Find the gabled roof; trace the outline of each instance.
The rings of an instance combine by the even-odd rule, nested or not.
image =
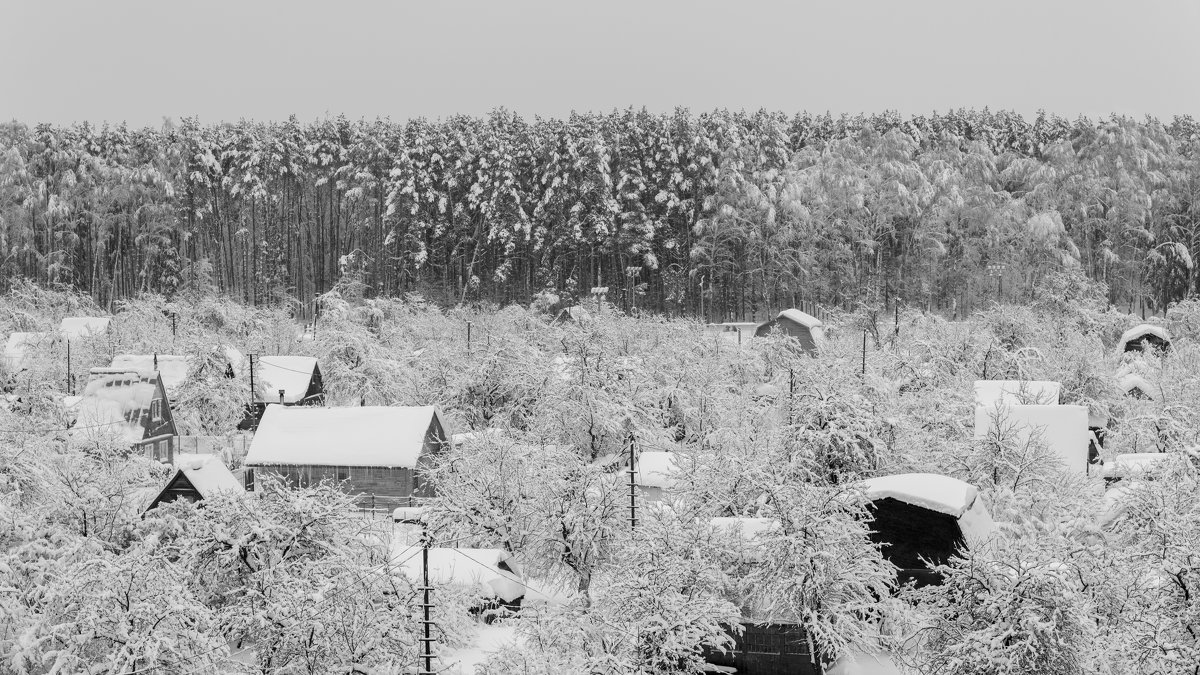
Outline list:
[[[42,345],[49,344],[59,339],[59,334],[47,332],[14,332],[9,335],[4,348],[4,356],[7,366],[10,371],[20,370],[29,351]]]
[[[590,320],[592,317],[590,312],[582,306],[578,305],[574,305],[563,309],[559,312],[555,320],[556,323],[565,322],[580,322]]]
[[[314,375],[318,368],[317,358],[304,356],[277,356],[262,356],[254,361],[255,397],[258,402],[273,403],[279,402],[279,388],[284,390],[283,402],[288,403],[299,403],[305,398]]]
[[[176,481],[180,475],[184,476],[202,499],[211,497],[220,492],[244,493],[244,485],[226,466],[217,455],[189,454],[177,454],[175,458],[174,469],[168,477],[162,489],[150,503],[152,505],[160,501]]]
[[[59,333],[69,339],[86,338],[107,333],[111,319],[107,317],[66,317],[60,322]]]
[[[520,575],[520,568],[510,554],[501,549],[485,548],[430,548],[428,552],[429,574],[430,583],[435,586],[453,586],[477,591],[485,597],[495,597],[506,602],[511,602],[525,595],[525,586]],[[414,581],[420,581],[423,574],[421,548],[415,545],[396,544],[391,547],[391,559],[397,562],[408,578]]]
[[[989,380],[974,381],[975,406],[991,407],[997,403],[1008,405],[1030,404],[1055,405],[1059,404],[1061,388],[1061,383],[1053,381]]]
[[[71,431],[72,436],[93,439],[114,435],[129,442],[144,440],[146,431],[142,424],[143,415],[150,407],[159,383],[157,375],[106,369],[92,369],[91,377],[76,408],[76,422]]]
[[[190,358],[179,355],[152,354],[147,355],[121,354],[114,357],[108,369],[146,373],[151,373],[157,370],[162,380],[165,390],[169,397],[174,398],[178,388],[187,378]]]
[[[787,319],[811,329],[816,327],[823,326],[823,323],[817,318],[800,310],[792,308],[782,311],[778,314],[777,319]]]
[[[372,406],[327,408],[319,407],[268,405],[253,439],[245,461],[246,465],[310,465],[403,468],[415,468],[423,450],[427,431],[436,419],[444,433],[450,433],[442,421],[440,413],[435,406],[407,407]]]
[[[1119,344],[1122,348],[1132,341],[1139,341],[1148,336],[1154,336],[1159,338],[1165,342],[1170,342],[1170,337],[1166,327],[1143,323],[1136,326],[1124,332],[1119,340]]]
[[[1155,397],[1156,388],[1150,381],[1138,374],[1133,372],[1126,372],[1118,377],[1118,385],[1125,394],[1132,394],[1134,390],[1138,390],[1146,397],[1153,400]]]
[[[669,488],[674,485],[677,472],[676,457],[674,453],[659,451],[643,451],[638,457],[636,466],[637,474],[637,484],[647,487]]]

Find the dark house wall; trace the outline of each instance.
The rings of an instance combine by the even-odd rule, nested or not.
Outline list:
[[[190,482],[184,473],[179,472],[175,477],[147,508],[147,510],[155,508],[161,504],[173,502],[179,500],[194,502],[204,499]]]
[[[736,668],[738,673],[748,675],[822,675],[823,670],[819,664],[819,658],[811,653],[806,632],[802,626],[795,624],[768,624],[742,623],[743,632],[741,636],[733,635],[736,646],[728,653],[710,652],[705,655],[705,661],[711,664]]]
[[[873,501],[870,508],[872,519],[868,524],[872,541],[880,545],[883,557],[899,568],[898,579],[901,583],[914,580],[919,585],[934,584],[942,582],[940,576],[930,570],[924,559],[937,564],[945,564],[963,543],[962,532],[957,520],[950,515],[939,513],[890,498]]]
[[[1170,347],[1170,343],[1156,335],[1148,334],[1126,343],[1124,347],[1124,352],[1139,352],[1143,351],[1143,341],[1150,350],[1167,351]]]
[[[786,317],[774,319],[760,326],[755,333],[755,337],[764,337],[777,327],[781,333],[797,339],[805,352],[814,356],[817,352],[816,342],[809,328]]]

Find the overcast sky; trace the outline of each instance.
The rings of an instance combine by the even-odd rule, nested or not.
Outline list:
[[[1028,115],[1040,108],[1061,114],[1200,115],[1200,0],[791,0],[664,1],[649,0],[340,0],[336,2],[253,0],[0,0],[0,117],[28,122],[117,121],[158,126],[164,117],[198,116],[202,122],[338,115],[400,119],[483,113],[502,106],[531,117],[644,106],[651,110],[732,108],[845,113],[897,110],[907,115],[959,107],[1009,108]]]

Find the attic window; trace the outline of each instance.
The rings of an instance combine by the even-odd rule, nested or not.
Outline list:
[[[152,420],[156,422],[162,420],[162,408],[160,400],[154,400],[151,402],[150,411]]]

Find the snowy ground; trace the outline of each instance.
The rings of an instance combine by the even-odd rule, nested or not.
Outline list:
[[[461,648],[447,651],[438,658],[441,665],[437,668],[438,672],[448,675],[473,675],[476,666],[485,662],[490,654],[508,645],[519,644],[519,639],[516,634],[517,626],[513,623],[487,625],[479,623],[476,634],[469,644]]]

